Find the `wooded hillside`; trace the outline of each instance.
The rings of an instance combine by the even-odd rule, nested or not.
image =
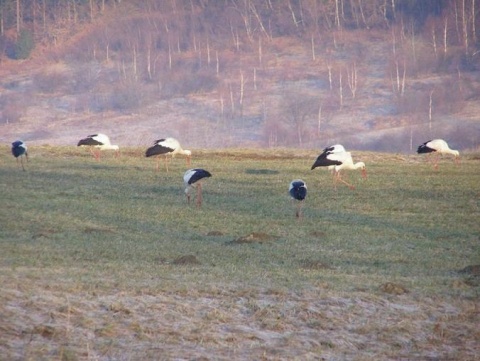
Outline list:
[[[479,23],[479,0],[283,0],[240,0],[220,1],[196,0],[145,1],[73,0],[0,0],[0,126],[5,132],[0,141],[9,141],[13,134],[41,142],[54,143],[59,136],[67,143],[74,139],[76,128],[106,131],[124,142],[133,145],[144,144],[145,138],[179,134],[193,146],[290,146],[313,147],[336,141],[346,141],[358,148],[407,151],[424,138],[447,135],[458,149],[478,146],[478,117],[480,50],[477,30]],[[129,128],[137,133],[135,140],[125,134]]]

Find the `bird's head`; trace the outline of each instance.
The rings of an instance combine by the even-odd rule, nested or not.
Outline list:
[[[361,174],[364,179],[368,178],[367,177],[367,175],[366,166],[364,162],[358,162],[356,165],[357,168],[361,169]]]
[[[192,187],[189,185],[187,185],[184,191],[187,198],[187,202],[190,203],[191,196],[190,194]]]

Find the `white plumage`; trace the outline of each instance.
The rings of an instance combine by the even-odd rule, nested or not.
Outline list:
[[[458,163],[459,159],[459,151],[450,149],[449,145],[445,140],[441,139],[435,139],[426,142],[419,146],[417,150],[417,154],[435,154],[433,162],[435,167],[433,168],[438,169],[438,163],[440,155],[447,154],[453,155],[455,163]]]
[[[116,152],[116,156],[118,156],[119,146],[117,145],[112,145],[108,136],[99,132],[98,134],[94,134],[82,139],[78,142],[77,146],[88,146],[93,156],[98,160],[100,157],[100,151],[107,150],[113,150]]]
[[[343,145],[339,144],[337,144],[335,145],[329,146],[323,149],[322,153],[341,153],[346,152],[346,150]]]
[[[178,140],[170,137],[168,138],[160,139],[155,141],[153,146],[149,147],[144,155],[147,157],[157,156],[157,161],[156,166],[157,172],[159,168],[159,156],[164,155],[165,157],[165,166],[168,173],[168,163],[167,156],[172,158],[177,154],[186,155],[186,161],[188,167],[190,164],[191,154],[192,154],[190,150],[184,150],[181,146]]]
[[[353,185],[347,182],[342,178],[341,173],[342,170],[353,170],[360,169],[362,172],[362,177],[367,178],[366,167],[365,162],[358,162],[354,163],[351,153],[344,151],[344,147],[340,145],[330,147],[326,147],[323,151],[317,158],[315,162],[311,168],[312,170],[318,167],[326,167],[329,169],[333,170],[334,176],[334,186],[339,181],[343,183],[352,189],[356,188]]]
[[[203,199],[202,196],[202,180],[205,178],[212,177],[211,173],[203,169],[198,168],[194,169],[190,169],[185,172],[183,178],[185,186],[185,193],[187,198],[187,202],[190,203],[191,193],[192,189],[196,189],[197,192],[196,197],[197,206],[200,207],[202,204]]]

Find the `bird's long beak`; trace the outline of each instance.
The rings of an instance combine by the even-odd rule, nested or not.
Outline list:
[[[368,178],[367,177],[367,172],[365,167],[363,170],[362,168],[361,174],[364,179]]]
[[[191,162],[191,156],[187,156],[186,159],[187,166],[190,166]]]

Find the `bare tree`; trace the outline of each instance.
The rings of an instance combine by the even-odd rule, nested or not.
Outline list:
[[[429,128],[431,131],[432,127],[432,112],[433,96],[434,90],[431,90],[429,96]]]
[[[20,32],[20,20],[21,22],[20,9],[21,9],[20,0],[16,0],[16,30],[18,35]]]
[[[352,98],[354,98],[355,100],[356,94],[358,81],[357,75],[357,71],[356,62],[353,62],[351,69],[347,67],[347,79],[350,90],[352,94]]]

